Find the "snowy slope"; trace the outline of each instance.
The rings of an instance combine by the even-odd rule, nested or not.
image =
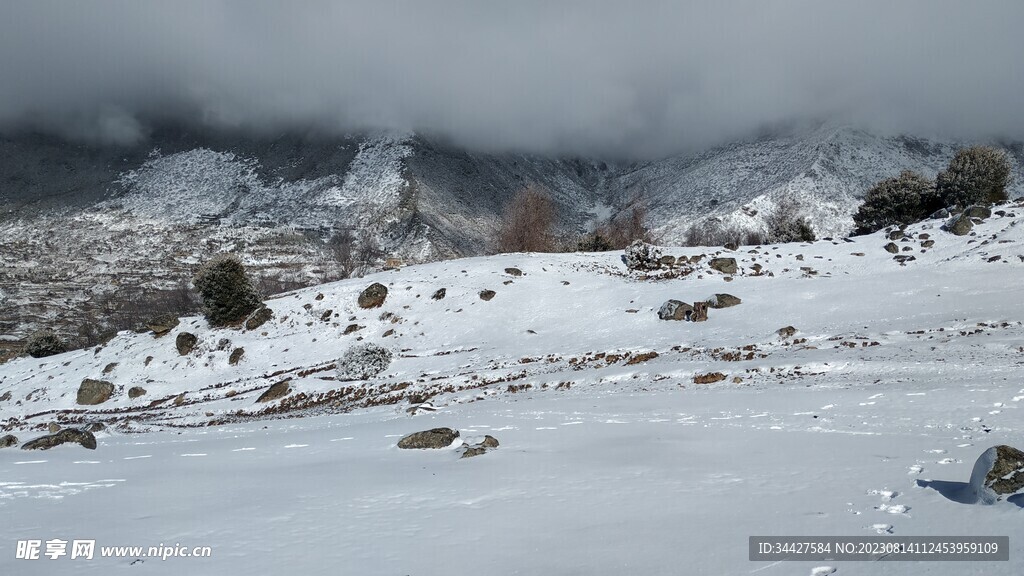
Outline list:
[[[134,569],[149,573],[460,574],[816,574],[940,574],[1015,574],[1024,570],[1018,505],[972,506],[950,500],[929,481],[967,482],[975,458],[992,444],[1024,445],[1017,411],[1024,396],[1020,375],[1024,357],[1024,206],[1017,205],[977,226],[972,236],[954,237],[932,220],[910,227],[900,255],[916,257],[901,266],[886,250],[883,233],[855,239],[743,249],[665,249],[675,256],[706,255],[691,274],[673,279],[627,273],[615,254],[516,254],[424,264],[290,293],[268,302],[276,317],[256,331],[209,329],[201,318],[187,318],[168,336],[123,333],[103,347],[42,359],[19,358],[0,366],[0,422],[23,441],[44,433],[47,423],[107,423],[94,453],[73,445],[42,452],[0,449],[0,507],[5,509],[0,557],[20,574],[104,573]],[[749,535],[1010,535],[1009,564],[925,563],[750,563],[746,546]],[[17,539],[84,538],[105,546],[211,545],[213,557],[12,561]],[[491,433],[502,445],[484,456],[462,461],[454,450],[402,451],[394,446],[401,435],[438,426],[456,427],[468,441]],[[397,357],[387,372],[366,382],[334,381],[333,361],[360,339],[389,347]],[[691,302],[723,291],[738,296],[743,304],[711,312],[705,323],[660,321],[655,312],[669,297]],[[118,387],[111,401],[95,407],[75,406],[75,393],[82,378],[107,378]],[[389,286],[389,297],[380,309],[359,310],[356,295],[373,280]],[[736,257],[740,273],[727,277],[706,266],[710,256]],[[289,379],[291,392],[280,401],[254,402],[271,384]],[[199,336],[198,351],[180,357],[173,340],[183,330]],[[726,375],[718,384],[696,384],[693,377],[715,372]],[[239,346],[246,350],[238,366],[228,365],[228,354]],[[140,399],[126,397],[132,385],[148,390]],[[799,331],[785,339],[775,331],[789,324]],[[498,293],[488,302],[477,296],[485,288]],[[428,408],[408,410],[427,397]]]

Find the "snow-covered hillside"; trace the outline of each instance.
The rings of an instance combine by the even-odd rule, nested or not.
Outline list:
[[[885,232],[855,239],[744,248],[665,248],[688,263],[657,274],[628,273],[617,254],[514,254],[429,263],[284,294],[267,302],[275,317],[255,330],[210,329],[202,318],[186,318],[166,336],[124,332],[106,345],[41,359],[18,358],[0,366],[0,424],[22,442],[44,434],[48,425],[73,426],[102,423],[95,452],[70,444],[44,452],[0,449],[0,507],[5,511],[0,555],[20,574],[108,573],[120,570],[151,573],[556,574],[1015,574],[1024,570],[1018,504],[972,505],[955,501],[954,488],[968,481],[975,458],[993,444],[1024,445],[1017,411],[1024,400],[1024,204],[1003,207],[967,236],[953,236],[931,220],[909,227],[890,254]],[[758,563],[747,561],[748,535],[1010,535],[1010,563]],[[211,546],[211,558],[123,558],[12,560],[17,539],[95,538],[98,546]],[[501,446],[475,458],[460,459],[458,449],[399,450],[395,443],[405,434],[442,426],[457,429],[468,443],[491,434]],[[367,381],[338,382],[333,364],[350,345],[370,342],[390,348],[396,358],[385,372]],[[725,292],[743,300],[734,307],[710,310],[707,322],[660,321],[657,311],[669,298],[693,303]],[[79,405],[75,396],[84,378],[111,382],[114,395],[100,405]],[[357,295],[373,281],[388,286],[381,308],[360,309]],[[712,258],[736,258],[738,271],[727,275],[709,267]],[[197,336],[195,348],[182,356],[175,341],[184,331]],[[257,402],[275,383],[283,398]]]

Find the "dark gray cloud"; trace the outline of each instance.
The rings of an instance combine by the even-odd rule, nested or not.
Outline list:
[[[961,136],[1024,135],[1023,3],[1018,0],[973,2],[930,0],[832,2],[823,0],[698,2],[570,0],[552,1],[328,1],[178,0],[159,3],[131,0],[29,1],[0,5],[0,128],[40,127],[78,138],[131,142],[145,137],[147,127],[163,119],[253,129],[316,128],[346,132],[384,128],[440,133],[470,146],[550,152],[651,156],[698,148],[746,134],[768,123],[835,116],[877,128]]]

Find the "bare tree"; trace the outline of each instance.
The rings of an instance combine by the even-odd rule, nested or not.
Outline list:
[[[554,205],[546,191],[535,185],[531,185],[517,193],[505,208],[497,240],[497,248],[499,252],[553,252],[556,244],[553,234],[555,215]]]

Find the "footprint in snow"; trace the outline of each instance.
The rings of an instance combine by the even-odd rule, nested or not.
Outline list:
[[[939,464],[957,464],[962,463],[962,460],[953,458],[945,458],[938,461],[936,462]]]
[[[923,466],[917,465],[911,465],[908,469],[908,474],[921,474],[924,470]]]
[[[893,534],[893,526],[890,524],[883,524],[875,524],[865,527],[865,529],[874,531],[880,535],[889,534]]]
[[[898,496],[899,496],[899,492],[887,490],[871,490],[867,491],[867,495],[874,495],[881,496],[883,501],[890,501]]]

